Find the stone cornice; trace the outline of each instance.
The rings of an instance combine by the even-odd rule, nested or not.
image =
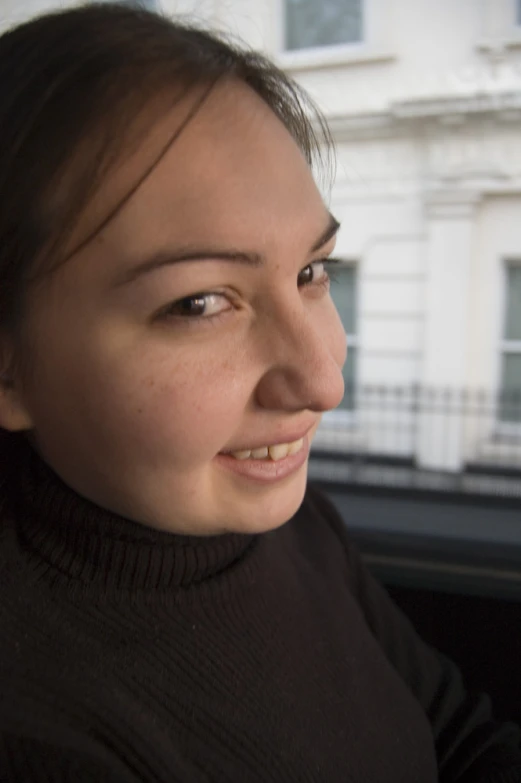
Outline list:
[[[478,67],[463,67],[457,70],[432,74],[411,75],[406,83],[396,82],[382,83],[382,89],[369,92],[361,87],[359,79],[354,79],[347,95],[345,107],[337,113],[331,112],[328,116],[328,120],[336,137],[342,139],[365,133],[374,136],[411,133],[411,125],[461,124],[488,117],[500,122],[518,121],[521,117],[521,66],[505,61],[483,64]]]
[[[389,113],[397,119],[421,119],[434,117],[443,120],[447,118],[480,114],[501,113],[521,110],[521,89],[502,93],[482,94],[455,97],[451,96],[432,98],[428,98],[398,101],[390,105]]]
[[[447,188],[433,187],[426,190],[424,196],[424,204],[427,215],[431,218],[467,220],[471,218],[475,210],[481,199],[482,195],[478,190],[466,188]]]
[[[519,91],[487,95],[432,97],[395,101],[384,110],[352,112],[327,116],[327,121],[335,139],[340,142],[361,136],[373,137],[410,134],[421,124],[453,125],[472,122],[487,116],[501,123],[519,122],[521,118],[521,88]]]

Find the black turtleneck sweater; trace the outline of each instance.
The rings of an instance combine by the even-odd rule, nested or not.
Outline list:
[[[117,517],[80,498],[66,486],[28,449],[4,481],[0,494],[0,780],[10,783],[341,783],[512,783],[521,781],[521,759],[516,728],[492,723],[487,699],[468,696],[453,665],[426,646],[365,569],[332,505],[310,488],[299,512],[283,528],[258,536],[231,535],[197,538],[161,533]]]

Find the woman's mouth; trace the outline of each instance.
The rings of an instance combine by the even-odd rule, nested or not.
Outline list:
[[[229,456],[241,461],[249,459],[278,461],[285,458],[289,455],[297,454],[302,447],[304,442],[304,437],[289,443],[282,443],[271,445],[249,450],[243,450],[228,452]]]
[[[309,453],[309,439],[307,435],[295,441],[264,446],[257,448],[226,452],[217,455],[217,461],[222,467],[239,476],[256,482],[267,483],[278,481],[297,472],[307,461]]]

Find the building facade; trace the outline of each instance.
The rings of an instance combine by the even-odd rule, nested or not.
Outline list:
[[[331,209],[342,224],[336,253],[346,262],[333,291],[346,329],[350,351],[346,369],[347,395],[340,409],[326,417],[317,441],[318,447],[411,457],[425,468],[457,472],[470,463],[520,465],[521,403],[521,3],[516,0],[375,0],[265,0],[218,0],[190,5],[218,27],[226,27],[272,55],[314,97],[330,121],[337,147],[337,173],[331,196]]]

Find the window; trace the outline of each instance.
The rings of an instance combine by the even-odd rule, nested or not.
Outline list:
[[[290,50],[297,50],[355,43],[361,42],[363,38],[363,15],[362,0],[285,0],[285,49]]]
[[[118,0],[121,4],[139,8],[143,8],[149,10],[158,10],[159,6],[159,0]]]
[[[332,272],[331,295],[339,314],[346,333],[348,348],[348,357],[343,370],[345,385],[345,392],[343,400],[337,410],[342,411],[353,411],[355,406],[355,388],[357,361],[357,330],[356,326],[357,282],[357,271],[354,264],[345,264],[339,268],[335,268]]]
[[[506,265],[505,317],[503,338],[501,348],[501,390],[504,401],[500,408],[500,418],[502,422],[520,424],[521,420],[521,264],[511,264]]]

